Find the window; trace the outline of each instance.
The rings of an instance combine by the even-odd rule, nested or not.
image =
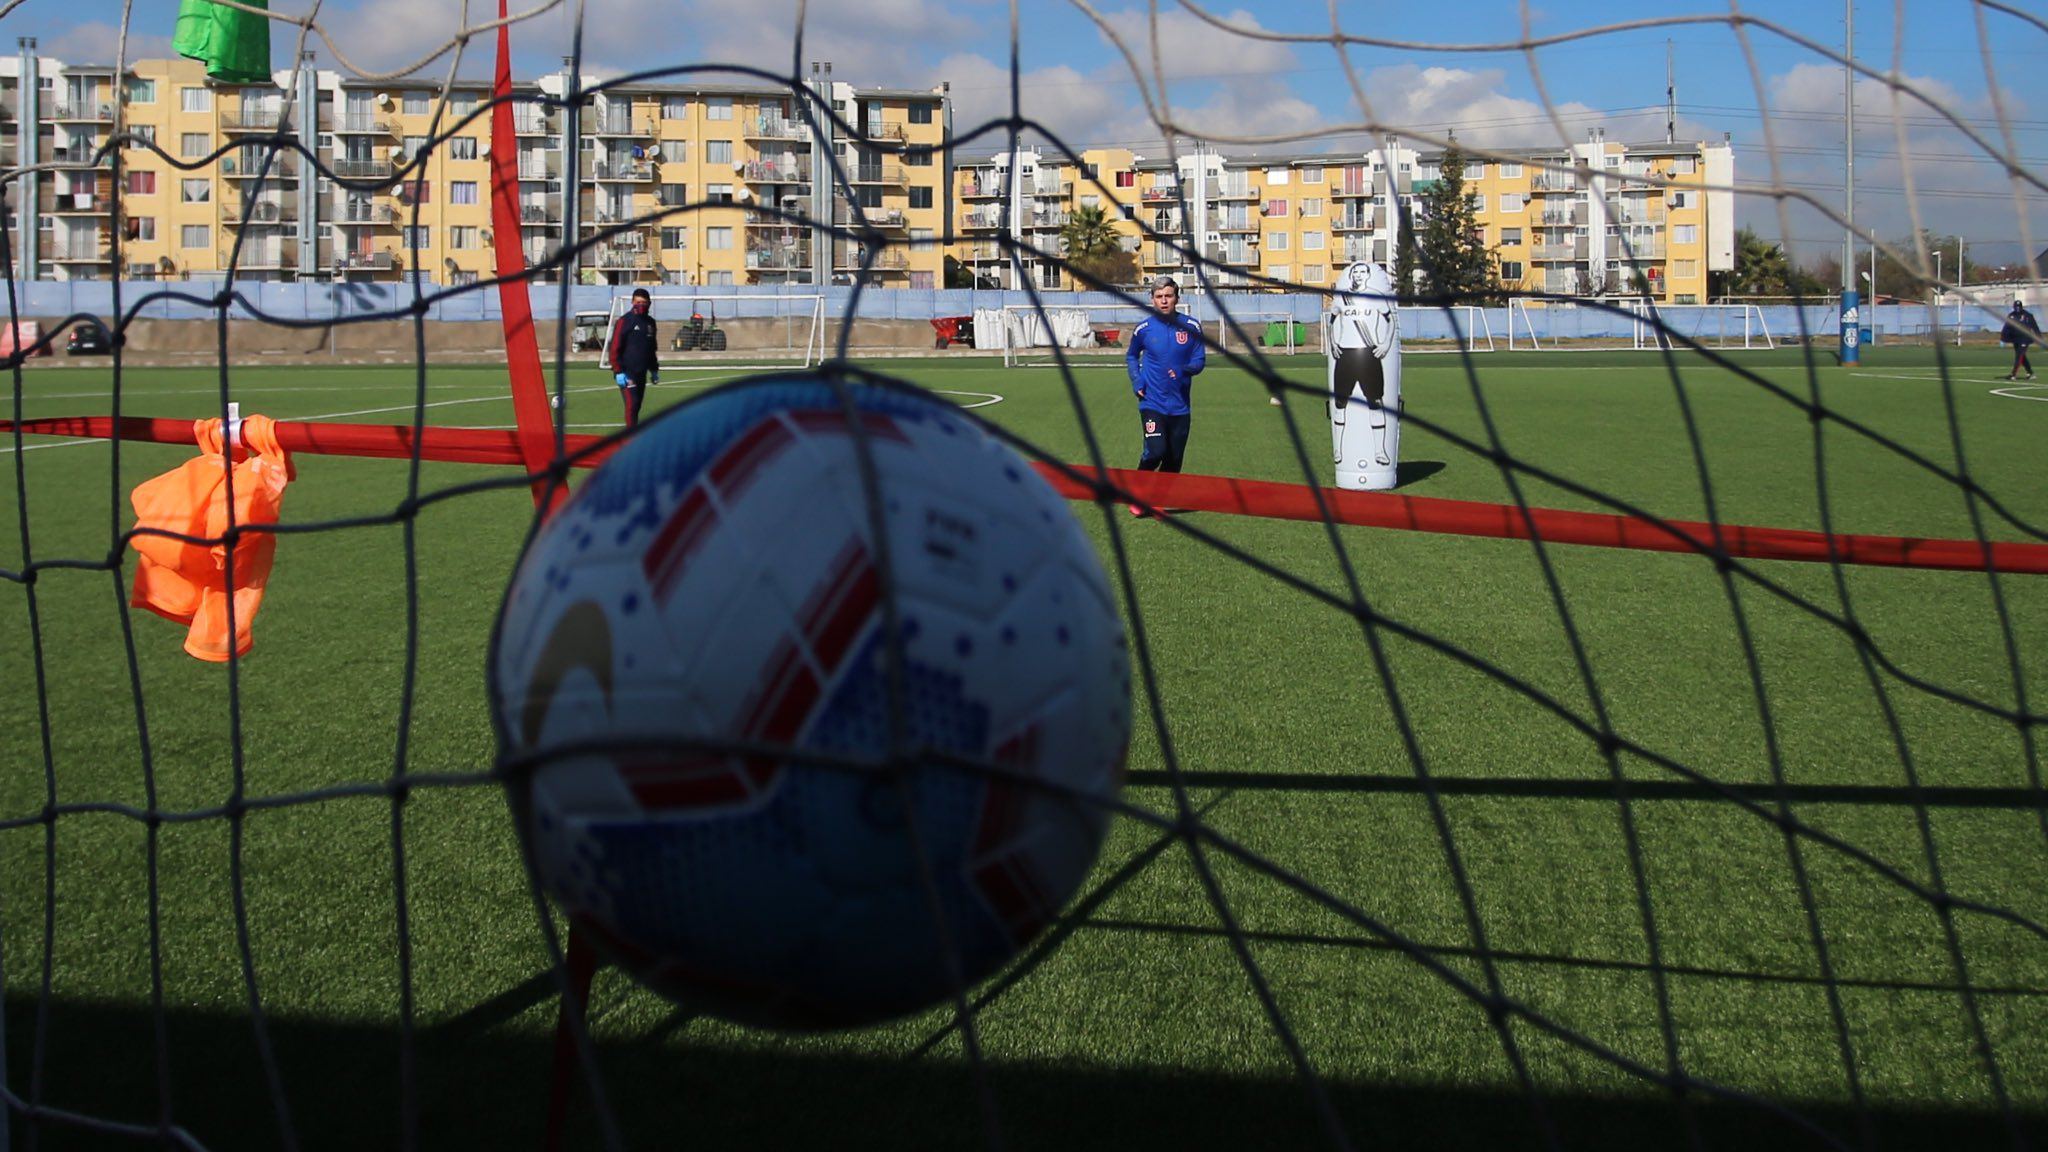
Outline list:
[[[1674,158],[1671,170],[1673,174],[1686,175],[1694,174],[1697,170],[1697,158],[1689,156]]]
[[[1279,217],[1286,216],[1290,210],[1289,200],[1282,198],[1276,198],[1265,201],[1263,215],[1270,217]]]
[[[914,290],[930,290],[936,287],[935,275],[929,271],[920,271],[912,270],[909,275],[909,287]]]
[[[479,105],[480,99],[478,93],[465,91],[451,93],[449,101],[449,111],[452,116],[459,118],[475,111]]]
[[[1289,247],[1289,235],[1285,232],[1270,232],[1265,234],[1265,242],[1266,250],[1270,252],[1287,251]]]
[[[1288,185],[1291,174],[1289,170],[1284,168],[1271,168],[1266,171],[1265,175],[1266,183],[1270,185],[1283,186]]]
[[[424,135],[406,135],[403,140],[403,152],[400,162],[404,163],[420,158],[425,151],[428,138]]]
[[[1266,270],[1266,274],[1275,279],[1286,281],[1292,276],[1292,266],[1288,264],[1276,264],[1271,266]]]
[[[685,250],[688,246],[688,229],[680,226],[666,226],[660,229],[659,239],[662,248],[672,250]]]
[[[1684,224],[1672,226],[1672,244],[1689,245],[1698,243],[1698,226],[1693,224]]]
[[[733,199],[733,185],[726,183],[713,183],[707,185],[706,192],[707,201],[711,203],[731,203]]]
[[[207,203],[211,201],[211,180],[204,178],[183,178],[181,182],[181,203]]]
[[[130,104],[154,104],[156,100],[156,83],[154,79],[126,78],[124,85],[124,95]]]
[[[1323,198],[1304,198],[1301,202],[1301,215],[1306,218],[1320,218],[1323,214]]]
[[[1079,199],[1079,203],[1081,207],[1092,207],[1099,208],[1101,205],[1101,199],[1099,195],[1090,193],[1081,195]]]
[[[1500,242],[1502,246],[1520,246],[1523,242],[1523,230],[1519,227],[1503,227],[1500,233]]]
[[[152,217],[131,217],[128,221],[128,232],[130,240],[145,241],[153,241],[157,239],[156,219]]]
[[[1486,209],[1486,196],[1482,193],[1474,193],[1467,196],[1468,204],[1474,213],[1484,213]]]
[[[452,160],[474,160],[479,158],[478,137],[455,137],[448,141],[448,158]]]
[[[933,229],[925,228],[914,228],[909,231],[910,239],[910,246],[913,251],[927,251],[934,250],[937,246],[935,233]]]
[[[209,134],[204,132],[187,132],[180,135],[180,156],[187,159],[203,157],[211,150],[211,139]]]
[[[409,91],[403,94],[402,112],[407,115],[424,115],[429,112],[431,104],[429,94],[423,91]]]
[[[1671,274],[1674,279],[1692,279],[1698,276],[1698,261],[1687,259],[1685,260],[1676,260],[1671,263]]]
[[[706,274],[705,284],[715,286],[730,286],[734,284],[734,274],[730,271],[711,271]]]
[[[687,119],[689,111],[689,103],[687,98],[679,96],[667,96],[662,99],[661,106],[661,117],[669,119]]]
[[[1325,234],[1321,231],[1304,231],[1301,236],[1301,249],[1305,251],[1319,251],[1325,249]]]
[[[144,149],[147,145],[155,143],[157,138],[155,125],[130,125],[126,130],[131,138],[128,146],[132,149],[139,150]]]
[[[1498,211],[1503,214],[1521,213],[1524,209],[1526,197],[1519,193],[1508,193],[1504,192],[1499,195]]]
[[[1308,185],[1319,185],[1324,183],[1324,169],[1320,166],[1306,166],[1301,171],[1301,183]]]
[[[1115,173],[1114,182],[1116,188],[1134,188],[1136,183],[1136,172],[1132,170],[1120,170]]]
[[[1697,293],[1679,293],[1674,296],[1673,303],[1681,305],[1696,304],[1699,302]]]
[[[1685,209],[1695,206],[1688,191],[1673,190],[1668,193],[1668,204],[1671,209]]]
[[[181,227],[181,247],[187,249],[204,249],[210,247],[210,224],[186,224]]]
[[[929,187],[914,187],[909,190],[909,207],[913,209],[928,209],[933,207],[933,189]]]
[[[731,97],[710,97],[705,100],[705,119],[713,121],[729,121],[733,119],[733,105]]]
[[[1324,282],[1326,278],[1326,266],[1321,264],[1303,265],[1302,274],[1303,283],[1314,284],[1319,284]]]
[[[473,226],[451,226],[449,230],[449,247],[454,250],[468,250],[480,248],[480,228]]]
[[[1518,261],[1500,261],[1500,277],[1503,282],[1511,283],[1521,280],[1524,274],[1523,262]]]
[[[710,140],[705,143],[705,164],[724,164],[729,165],[732,161],[732,142],[727,140]]]
[[[928,103],[917,102],[908,105],[908,122],[914,124],[929,124],[934,122],[934,106]]]
[[[903,154],[903,163],[909,167],[928,167],[933,165],[932,154],[928,151],[910,151]]]
[[[452,181],[450,185],[450,204],[471,205],[479,203],[479,183],[475,181]]]
[[[722,251],[729,250],[733,247],[733,229],[728,226],[711,226],[706,228],[706,248],[710,250]]]
[[[180,107],[183,112],[192,113],[207,113],[212,111],[213,106],[212,93],[210,89],[198,86],[189,86],[180,88]]]
[[[335,136],[331,133],[318,133],[317,138],[317,146],[318,150],[331,153],[335,147]]]
[[[126,191],[128,195],[155,195],[157,172],[151,171],[130,170],[125,173]]]
[[[407,248],[428,249],[432,247],[432,225],[406,225],[401,228],[401,244]]]
[[[1501,162],[1498,166],[1498,175],[1503,178],[1520,178],[1523,174],[1523,165],[1518,162]]]
[[[658,203],[665,207],[676,207],[686,205],[688,201],[687,185],[680,183],[665,183],[657,186],[657,195]]]
[[[396,188],[396,192],[401,202],[407,204],[426,204],[431,202],[432,185],[423,178],[403,181]]]

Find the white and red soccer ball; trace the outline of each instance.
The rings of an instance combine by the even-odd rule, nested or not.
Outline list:
[[[489,674],[513,808],[541,883],[585,938],[651,988],[717,1016],[771,1027],[828,1028],[875,1022],[942,1002],[961,987],[994,973],[1052,920],[1092,867],[1122,775],[1131,719],[1128,664],[1119,617],[1099,561],[1067,505],[1018,456],[948,404],[915,391],[790,375],[732,387],[662,414],[600,468],[531,542],[500,613]],[[863,476],[857,435],[872,456],[875,505]]]

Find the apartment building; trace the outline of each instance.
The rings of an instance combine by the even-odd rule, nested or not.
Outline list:
[[[1143,277],[1171,274],[1190,284],[1198,280],[1192,250],[1204,254],[1209,283],[1225,289],[1327,284],[1345,265],[1361,259],[1391,261],[1397,231],[1396,200],[1415,218],[1432,183],[1442,178],[1442,156],[1391,143],[1369,154],[1230,158],[1199,148],[1168,160],[1115,149],[1089,150],[1077,159],[1026,149],[960,165],[955,171],[956,259],[986,287],[1017,287],[1020,270],[1008,250],[1061,252],[1060,230],[1079,207],[1095,203],[1110,212]],[[1575,147],[1507,152],[1465,161],[1465,190],[1506,287],[1513,292],[1559,295],[1648,294],[1666,304],[1704,302],[1710,274],[1734,268],[1733,151],[1727,142],[1622,144],[1597,131]],[[1026,256],[1020,271],[1043,290],[1073,288],[1056,261]]]
[[[27,42],[20,57],[0,62],[0,153],[7,165],[67,160],[90,168],[28,176],[15,186],[31,207],[9,212],[9,229],[35,231],[39,242],[17,260],[16,275],[60,279],[217,277],[232,269],[239,279],[470,282],[493,275],[496,241],[490,207],[489,89],[479,82],[443,89],[428,80],[369,83],[324,70],[279,71],[272,86],[224,86],[209,82],[200,63],[180,59],[136,61],[118,81],[111,70],[37,56]],[[936,287],[940,270],[948,93],[822,84],[837,114],[856,130],[806,120],[798,97],[782,87],[650,84],[590,93],[572,121],[561,101],[569,77],[558,73],[514,86],[520,246],[542,279],[630,285],[849,283],[859,277],[881,287]],[[118,217],[111,160],[92,161],[116,129],[116,108],[129,135],[153,140],[173,161],[136,146],[123,151]],[[309,148],[327,172],[274,145],[279,133],[293,138],[311,106]],[[41,98],[22,116],[24,76]],[[826,220],[849,232],[837,237],[815,224]]]

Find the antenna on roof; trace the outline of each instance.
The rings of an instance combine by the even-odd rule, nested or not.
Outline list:
[[[1667,131],[1666,144],[1675,143],[1675,120],[1676,112],[1675,89],[1675,71],[1673,42],[1667,38]]]

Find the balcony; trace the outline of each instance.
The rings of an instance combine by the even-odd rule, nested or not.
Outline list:
[[[1543,170],[1535,173],[1531,181],[1531,189],[1535,192],[1575,192],[1581,187],[1575,174]]]
[[[984,174],[965,182],[960,189],[960,194],[963,199],[998,199],[1006,195],[1007,186],[1000,178]]]
[[[245,218],[244,208],[246,207],[246,222],[249,227],[265,227],[297,222],[299,215],[296,203],[264,199],[260,199],[245,205],[224,202],[224,221],[230,227],[242,228]]]
[[[223,114],[219,124],[224,131],[240,133],[276,133],[284,126],[283,113],[278,109],[255,109]]]
[[[1626,238],[1617,236],[1607,238],[1605,251],[1609,259],[1620,260],[1651,261],[1662,260],[1666,257],[1666,244],[1662,238]]]
[[[855,167],[850,174],[852,182],[858,184],[886,184],[900,186],[906,185],[903,166],[893,164],[863,164]]]
[[[522,203],[519,207],[520,222],[522,226],[542,227],[562,224],[563,214],[559,196],[550,196],[542,203]]]
[[[112,124],[114,117],[114,105],[109,102],[67,102],[55,102],[48,110],[48,120],[58,123]]]
[[[103,157],[98,155],[99,149],[85,145],[73,144],[69,147],[58,147],[51,150],[48,158],[49,162],[82,167],[111,167],[112,158],[110,153]]]
[[[1537,214],[1538,222],[1545,225],[1577,225],[1586,223],[1586,215],[1583,206],[1578,207],[1548,208]]]
[[[222,156],[218,162],[222,175],[229,179],[240,180],[268,180],[291,181],[298,179],[299,156],[280,152],[273,157],[255,156]]]
[[[1531,259],[1540,262],[1572,261],[1585,258],[1584,250],[1577,244],[1540,243],[1533,246],[1530,251]]]
[[[1366,231],[1374,228],[1374,214],[1369,211],[1343,211],[1332,216],[1332,229],[1337,232]]]
[[[907,139],[904,126],[900,124],[872,123],[857,129],[862,139],[870,141],[894,141],[901,142]]]
[[[296,241],[283,240],[274,242],[242,244],[238,254],[232,247],[219,251],[219,267],[225,269],[232,266],[239,271],[273,271],[297,267],[298,246]]]
[[[612,182],[651,182],[654,177],[652,165],[644,161],[609,161],[600,159],[592,162],[591,175],[594,180]]]
[[[871,262],[863,262],[858,251],[851,249],[838,253],[834,261],[837,270],[858,270],[865,265],[875,271],[890,272],[908,270],[909,262],[907,254],[899,251],[884,251],[873,254]]]
[[[111,263],[111,254],[96,242],[79,244],[53,243],[45,246],[41,260],[50,263],[73,265],[98,265]]]
[[[351,158],[332,161],[333,174],[338,178],[349,180],[389,180],[395,175],[396,169],[392,162],[385,160]]]
[[[594,136],[629,137],[642,137],[651,138],[656,134],[652,123],[643,119],[637,129],[630,108],[611,108],[593,117],[590,134]]]
[[[810,268],[811,264],[811,251],[808,241],[796,244],[769,248],[749,249],[746,253],[746,267],[751,270],[776,270],[785,271]]]
[[[655,266],[652,254],[643,249],[612,249],[598,248],[594,254],[594,266],[601,269],[616,270],[650,270]]]
[[[1244,179],[1223,179],[1213,190],[1215,197],[1223,200],[1258,199],[1261,195],[1261,189],[1250,186]]]
[[[56,191],[45,210],[55,216],[105,216],[111,212],[113,204],[112,197],[100,191],[92,190]]]
[[[777,215],[750,208],[746,216],[746,222],[750,225],[773,228],[805,227],[811,212],[812,198],[808,195],[790,195],[776,197],[775,206],[784,215]]]
[[[559,109],[526,104],[520,104],[513,107],[515,134],[521,136],[551,136],[559,133]]]
[[[742,169],[742,177],[746,182],[768,184],[799,183],[808,184],[812,178],[812,170],[809,158],[805,156],[779,159],[759,159],[746,162]]]
[[[556,152],[542,152],[537,154],[527,153],[518,157],[518,178],[523,181],[557,180],[561,172],[560,154]]]
[[[396,210],[391,204],[360,201],[337,204],[332,223],[348,226],[395,226],[398,222]]]
[[[382,114],[359,112],[345,112],[335,130],[340,134],[367,135],[380,137],[399,138],[401,134],[396,120]]]
[[[1180,196],[1180,190],[1177,186],[1169,185],[1152,187],[1143,190],[1141,194],[1141,200],[1145,202],[1163,202],[1172,203],[1177,202]]]
[[[870,227],[880,230],[898,231],[907,229],[907,223],[902,209],[866,209],[865,223]],[[843,204],[834,210],[834,224],[840,226],[857,226],[858,222],[851,208]]]
[[[378,272],[395,271],[401,267],[400,259],[394,252],[347,252],[338,254],[334,265],[337,272]]]
[[[762,114],[748,119],[742,130],[747,139],[792,140],[810,140],[812,133],[809,125],[800,119],[793,119],[771,114]]]

